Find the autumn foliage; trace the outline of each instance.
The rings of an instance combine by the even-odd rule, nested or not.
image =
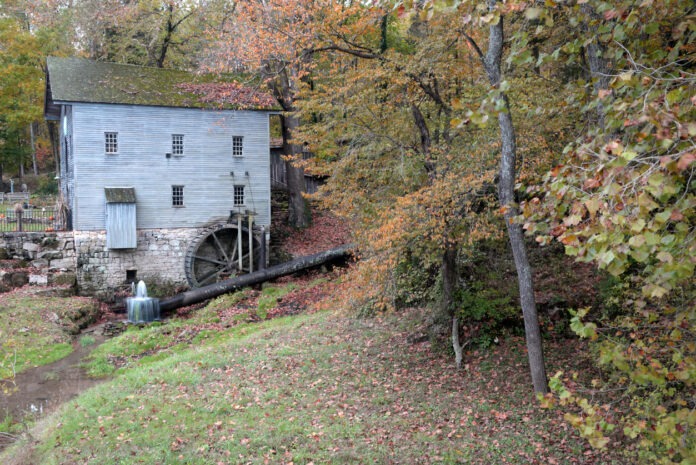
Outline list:
[[[569,421],[599,450],[622,449],[632,463],[696,463],[694,392],[696,388],[696,291],[693,280],[696,269],[696,10],[688,0],[479,1],[394,1],[278,0],[223,2],[157,1],[111,2],[101,12],[94,0],[77,1],[73,10],[54,0],[48,2],[12,1],[46,37],[70,37],[83,55],[141,63],[170,63],[222,73],[232,72],[248,77],[248,85],[204,84],[181,88],[205,100],[236,102],[247,108],[278,106],[283,114],[286,155],[303,183],[302,169],[328,176],[328,183],[313,197],[343,220],[327,215],[316,229],[305,229],[291,245],[298,253],[312,249],[306,243],[330,245],[347,235],[346,223],[359,244],[359,260],[344,279],[335,301],[365,314],[425,306],[430,331],[443,314],[462,329],[475,326],[471,320],[501,321],[501,309],[490,303],[492,293],[467,268],[479,262],[508,226],[523,227],[529,243],[555,252],[554,244],[581,264],[581,277],[594,265],[598,274],[582,288],[595,294],[586,307],[559,310],[571,330],[588,343],[596,357],[590,381],[586,373],[558,372],[549,382],[553,393],[541,399],[543,405],[560,407]],[[0,18],[0,41],[12,55],[2,59],[0,102],[4,147],[40,113],[39,45],[16,21]],[[514,195],[502,208],[498,203],[499,161],[503,148],[497,122],[510,115],[516,135]],[[486,54],[491,31],[505,24],[499,69],[491,67]],[[516,297],[506,296],[506,311],[517,305]]]
[[[694,233],[696,197],[694,189],[696,126],[696,104],[693,55],[695,23],[682,2],[660,2],[659,12],[654,5],[619,2],[611,8],[600,2],[591,2],[591,9],[582,10],[576,19],[604,33],[596,39],[608,61],[593,82],[594,92],[588,97],[581,88],[576,97],[595,126],[567,146],[558,165],[549,172],[545,183],[528,188],[530,198],[523,207],[532,220],[526,225],[542,245],[554,239],[563,243],[567,254],[582,262],[592,262],[616,278],[611,292],[620,304],[612,310],[601,313],[579,308],[572,320],[572,329],[597,345],[599,363],[606,377],[594,380],[590,392],[598,394],[596,399],[586,395],[569,374],[558,373],[551,383],[563,405],[575,404],[580,410],[566,416],[598,448],[608,447],[616,437],[622,437],[645,463],[690,463],[696,460],[693,430],[696,426],[693,402],[696,374],[696,347],[694,335],[696,297],[693,279],[696,262],[696,237]],[[576,43],[571,39],[559,49],[571,57]],[[552,17],[560,12],[550,8],[538,14]],[[623,398],[606,394],[611,391],[623,393]]]

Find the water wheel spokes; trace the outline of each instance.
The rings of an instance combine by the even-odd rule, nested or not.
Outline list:
[[[194,256],[194,259],[203,261],[223,266],[227,266],[228,262],[224,261],[215,260],[211,258],[202,256]]]
[[[214,240],[215,244],[218,248],[226,262],[229,263],[230,261],[228,258],[224,248],[220,242],[220,241],[215,233],[215,231],[214,230],[211,234],[211,235]]]
[[[249,231],[243,227],[240,234],[234,225],[225,224],[215,227],[203,232],[197,239],[192,242],[186,257],[186,276],[191,288],[199,287],[249,272]],[[254,237],[253,242],[254,268],[256,269],[258,257],[259,244],[258,239]],[[241,266],[240,268],[239,252],[241,244]]]
[[[217,269],[219,270],[214,270],[207,274],[207,275],[199,277],[198,279],[199,285],[203,286],[204,285],[212,283],[216,281],[222,273],[226,271],[226,269]]]

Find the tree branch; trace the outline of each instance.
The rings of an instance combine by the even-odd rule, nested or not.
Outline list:
[[[473,38],[465,32],[461,31],[462,36],[463,36],[476,52],[479,57],[483,60],[485,59],[483,53],[481,49]]]

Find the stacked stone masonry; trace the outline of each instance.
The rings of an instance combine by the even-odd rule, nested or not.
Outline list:
[[[149,280],[183,286],[186,282],[184,267],[185,255],[190,242],[200,231],[198,229],[158,229],[138,230],[137,249],[110,250],[106,248],[106,231],[86,231],[30,233],[0,233],[0,259],[4,258],[24,260],[32,267],[38,270],[37,275],[55,273],[76,273],[78,292],[83,295],[108,296],[116,290],[128,285],[128,278]],[[36,277],[34,283],[43,285],[43,278]]]
[[[29,232],[8,232],[0,234],[0,259],[9,259],[22,262],[19,267],[25,270],[21,272],[0,271],[0,281],[10,285],[10,289],[27,283],[36,285],[57,284],[75,284],[75,252],[74,241],[71,233]],[[23,280],[17,279],[22,275],[27,277]],[[1,286],[5,291],[7,286]]]
[[[76,265],[79,293],[86,295],[102,295],[122,287],[128,283],[128,278],[147,280],[176,285],[182,285],[186,283],[184,268],[185,256],[189,242],[199,233],[197,229],[158,229],[138,230],[137,249],[111,250],[106,249],[106,231],[73,231],[76,254]]]
[[[0,258],[20,260],[27,261],[29,265],[37,269],[66,270],[75,271],[75,252],[74,241],[71,233],[26,232],[22,233],[9,232],[0,234]]]

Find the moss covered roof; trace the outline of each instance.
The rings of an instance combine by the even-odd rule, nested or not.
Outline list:
[[[103,103],[215,109],[236,109],[273,110],[276,106],[274,99],[269,95],[256,89],[212,75],[199,75],[183,71],[94,61],[78,58],[69,58],[47,57],[48,81],[50,97],[53,102],[70,102]]]
[[[105,193],[106,203],[136,203],[135,188],[131,187],[127,188],[105,187],[104,189]]]

